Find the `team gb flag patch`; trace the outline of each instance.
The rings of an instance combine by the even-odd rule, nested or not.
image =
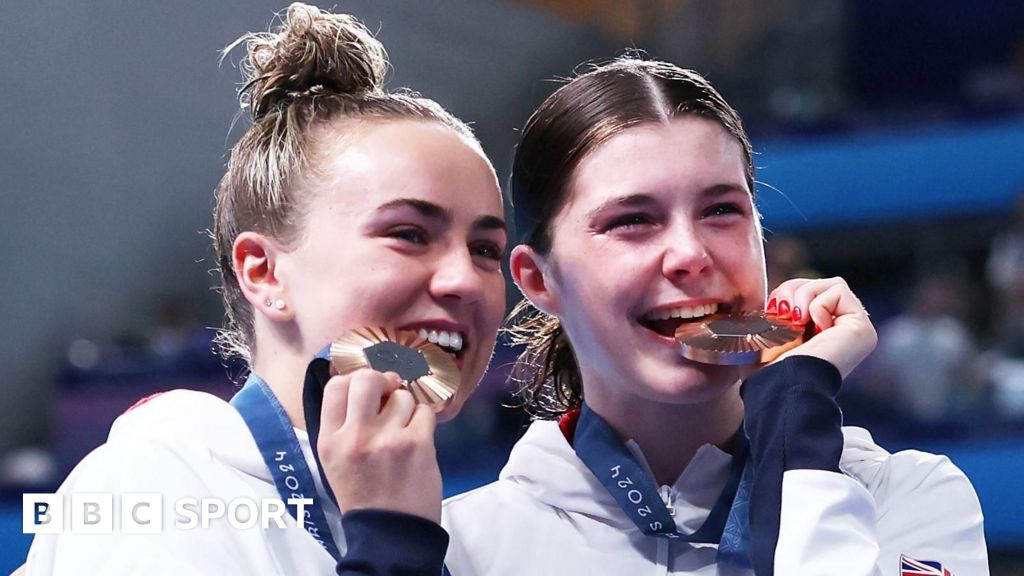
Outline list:
[[[901,567],[900,576],[953,576],[951,572],[943,567],[940,562],[918,560],[910,558],[901,554]]]

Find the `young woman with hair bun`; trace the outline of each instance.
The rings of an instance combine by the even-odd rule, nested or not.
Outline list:
[[[28,574],[433,574],[439,574],[448,535],[439,527],[441,483],[433,442],[434,422],[453,417],[486,369],[504,310],[504,284],[500,263],[507,242],[500,193],[493,168],[468,127],[432,101],[409,92],[387,92],[383,86],[388,64],[383,46],[354,18],[298,3],[290,6],[278,29],[244,36],[234,44],[247,46],[241,101],[252,122],[233,149],[216,197],[213,233],[228,320],[219,344],[247,361],[252,373],[232,405],[205,393],[183,390],[167,392],[128,411],[114,423],[107,442],[84,459],[63,483],[59,494],[114,493],[115,512],[129,494],[159,495],[163,504],[146,510],[163,516],[151,525],[157,534],[128,533],[117,519],[110,534],[38,534],[30,550]],[[330,378],[324,347],[349,330],[377,326],[426,333],[448,350],[464,383],[441,413],[417,402],[395,374],[364,369]],[[313,500],[297,522],[291,505],[282,526],[235,528],[224,518],[187,529],[174,524],[183,517],[174,505],[182,499],[215,499],[227,505],[236,500],[284,499],[297,493]],[[251,401],[260,405],[261,420],[248,411]]]
[[[519,367],[528,406],[538,417],[514,448],[497,482],[446,501],[443,521],[452,538],[446,563],[454,576],[562,574],[795,575],[982,575],[988,572],[980,504],[967,478],[945,458],[913,451],[889,454],[862,429],[844,428],[835,397],[843,380],[874,348],[877,337],[865,310],[842,278],[786,281],[768,294],[760,219],[755,202],[753,151],[737,114],[701,75],[663,62],[624,57],[576,76],[546,99],[527,122],[516,150],[510,189],[517,231],[523,239],[510,256],[510,271],[535,313],[514,316],[512,332],[525,347]],[[714,313],[756,313],[766,309],[802,331],[810,325],[816,334],[764,368],[684,359],[675,331],[701,325]]]

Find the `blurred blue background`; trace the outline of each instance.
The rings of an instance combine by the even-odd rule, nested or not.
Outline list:
[[[869,427],[879,442],[892,450],[914,447],[947,454],[972,478],[984,506],[994,574],[1024,574],[1024,499],[1015,488],[1024,464],[1024,2],[1009,0],[878,3],[861,0],[772,0],[741,4],[707,0],[456,0],[372,2],[357,0],[316,4],[357,15],[378,33],[392,56],[391,87],[412,86],[472,123],[505,182],[518,127],[541,100],[583,60],[609,58],[631,46],[706,74],[743,116],[754,142],[772,283],[796,274],[844,275],[869,307],[881,335],[879,350],[847,381],[841,398],[848,423]],[[37,1],[5,6],[0,46],[0,188],[0,266],[3,276],[1,356],[5,415],[0,425],[0,574],[22,563],[30,541],[20,530],[21,493],[52,490],[80,458],[103,440],[113,419],[142,395],[174,387],[199,388],[229,397],[241,367],[224,365],[210,353],[210,340],[222,314],[205,230],[211,225],[212,194],[240,128],[228,129],[236,112],[237,52],[218,65],[219,50],[246,31],[266,29],[281,4],[265,0],[159,3]],[[439,429],[439,450],[449,495],[492,480],[527,420],[501,404],[511,402],[505,376],[514,352],[500,349],[491,374],[458,420]]]

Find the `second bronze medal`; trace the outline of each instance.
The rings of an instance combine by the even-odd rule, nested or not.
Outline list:
[[[331,375],[347,374],[362,368],[368,368],[381,372],[396,372],[416,401],[429,406],[436,412],[443,410],[455,395],[460,383],[460,372],[449,354],[437,345],[411,331],[401,331],[380,327],[366,327],[350,331],[332,343],[330,349]]]

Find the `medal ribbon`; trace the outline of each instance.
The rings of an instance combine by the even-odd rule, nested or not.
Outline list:
[[[702,526],[692,534],[680,533],[668,508],[661,498],[656,483],[605,421],[584,403],[579,417],[572,443],[578,456],[605,487],[634,524],[646,535],[687,542],[718,544],[718,562],[749,568],[749,499],[752,471],[749,464],[747,439],[741,428],[734,438],[733,457],[730,475],[722,492]]]
[[[272,476],[276,488],[282,500],[307,498],[313,501],[312,505],[306,506],[303,518],[295,518],[311,536],[338,562],[341,558],[321,504],[323,498],[318,492],[311,472],[303,454],[297,437],[284,409],[265,381],[255,374],[250,374],[243,388],[232,398],[231,403],[242,416],[248,427]],[[295,513],[290,507],[286,506],[294,518]]]

